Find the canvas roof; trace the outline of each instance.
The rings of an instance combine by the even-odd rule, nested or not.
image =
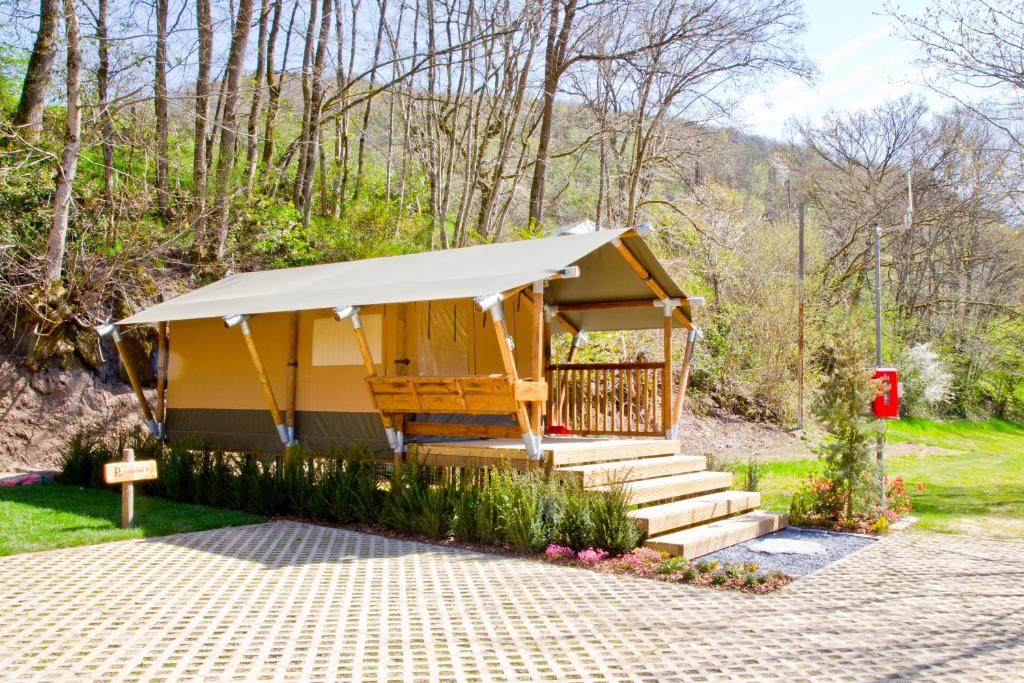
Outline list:
[[[610,243],[619,236],[658,283],[672,298],[686,298],[641,238],[622,229],[576,234],[338,263],[236,274],[137,313],[117,323],[131,324],[328,308],[347,305],[368,305],[467,298],[510,290],[552,276],[569,265],[580,265],[581,277],[551,281],[545,291],[545,303],[551,305],[654,298],[649,288]],[[598,330],[655,328],[662,326],[663,310],[654,307],[626,308],[562,312],[577,329]],[[684,299],[683,312],[689,318],[689,308]]]

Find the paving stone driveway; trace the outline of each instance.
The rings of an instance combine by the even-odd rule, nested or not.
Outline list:
[[[299,523],[274,523],[0,558],[0,681],[49,680],[562,680],[874,680],[887,679],[1024,680],[1024,544],[912,532],[876,544],[773,595],[761,596],[719,592],[408,542]]]

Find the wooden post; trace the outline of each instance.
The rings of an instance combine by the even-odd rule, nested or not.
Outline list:
[[[694,350],[697,335],[696,331],[691,331],[688,336],[685,348],[679,389],[676,398],[673,415],[672,427],[673,431],[681,419],[685,403],[691,368],[691,361]]]
[[[368,379],[377,376],[376,368],[360,317],[357,309],[351,316],[353,328],[364,364]],[[398,438],[398,433],[396,427],[396,420],[391,416],[381,413],[382,423],[389,437],[389,443],[393,448],[393,479],[397,481],[401,471],[403,456],[400,444],[390,444],[392,438]]]
[[[134,485],[131,481],[122,483],[122,505],[121,528],[126,529],[131,528],[134,524]],[[124,448],[122,451],[122,458],[123,462],[133,462],[135,458],[133,448]]]
[[[664,363],[662,373],[661,411],[662,417],[662,429],[668,437],[671,428],[672,414],[672,318],[670,310],[666,308],[663,320],[663,345]]]
[[[286,454],[293,454],[297,442],[295,438],[295,416],[297,385],[297,363],[298,342],[299,312],[292,312],[289,319],[288,353],[286,373],[286,394],[285,423],[288,433],[289,443],[286,447]]]
[[[244,339],[253,365],[261,385],[269,409],[280,439],[283,445],[287,446],[288,440],[287,429],[282,418],[273,390],[266,373],[265,368],[254,341],[248,319],[243,319],[240,324]]]
[[[158,324],[157,375],[156,402],[156,419],[158,430],[158,438],[165,438],[166,402],[166,394],[168,370],[168,323],[164,321]]]
[[[144,418],[148,426],[152,433],[156,434],[158,429],[156,421],[143,391],[137,374],[134,367],[130,362],[120,331],[115,328],[112,336],[121,361],[129,380]]]
[[[518,373],[512,351],[509,345],[507,331],[504,321],[503,311],[497,316],[491,309],[491,317],[497,340],[498,347],[506,374],[510,376],[510,382],[514,385],[518,380]],[[533,438],[530,419],[523,401],[516,401],[516,419],[523,433],[526,438]],[[495,304],[495,308],[501,307],[502,303]]]
[[[541,280],[534,283],[532,291],[532,321],[531,376],[534,381],[541,381],[545,380],[544,365],[544,348],[545,344],[544,323],[544,282]],[[531,405],[531,432],[539,439],[542,432],[542,413],[544,402],[534,401]]]

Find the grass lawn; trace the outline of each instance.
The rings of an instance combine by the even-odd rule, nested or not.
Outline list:
[[[0,488],[0,556],[133,538],[156,536],[262,522],[261,517],[247,513],[173,502],[162,499],[135,495],[136,528],[125,530],[119,528],[121,495],[117,492],[54,484],[44,484],[20,487]]]
[[[935,531],[1007,538],[1024,538],[1024,426],[1003,422],[980,423],[962,422],[939,423],[922,420],[903,420],[890,423],[887,433],[888,443],[910,442],[960,451],[957,455],[904,455],[886,458],[886,469],[890,477],[900,475],[907,481],[920,527]],[[780,511],[788,510],[790,497],[800,481],[820,465],[814,460],[766,463],[759,487],[765,508]],[[737,480],[742,483],[744,466],[739,466]],[[925,485],[924,491],[918,492],[913,486],[920,482]]]

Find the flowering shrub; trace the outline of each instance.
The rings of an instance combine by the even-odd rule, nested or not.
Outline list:
[[[791,502],[790,515],[794,522],[798,524],[809,521],[813,522],[817,520],[838,520],[843,517],[846,504],[846,493],[838,483],[830,479],[810,474],[800,485]]]
[[[648,569],[656,567],[664,558],[662,554],[652,549],[644,547],[640,547],[633,550],[609,561],[613,570],[622,571],[630,571],[636,569]]]
[[[552,543],[548,545],[545,551],[545,559],[552,561],[572,561],[575,557],[575,553],[571,548]]]
[[[650,548],[640,547],[613,558],[606,550],[599,548],[588,548],[575,554],[566,546],[551,543],[545,551],[545,560],[556,563],[569,563],[599,571],[722,589],[761,593],[773,591],[789,583],[792,578],[778,571],[762,571],[755,563],[721,565],[718,561],[703,560],[693,564],[681,557],[669,557]]]
[[[790,518],[794,524],[863,533],[883,533],[893,523],[912,512],[913,506],[903,477],[885,478],[886,510],[882,510],[880,504],[874,503],[862,513],[850,515],[844,513],[845,506],[842,492],[836,483],[824,477],[817,477],[812,474],[803,482],[791,501]],[[917,484],[918,492],[924,489],[924,484]]]
[[[895,513],[899,516],[904,516],[912,513],[913,509],[912,502],[906,488],[905,480],[899,476],[892,480],[886,477],[884,481],[886,494],[887,508]],[[924,485],[919,483],[917,486],[917,491],[923,491]]]
[[[588,548],[577,553],[577,558],[581,564],[592,566],[596,565],[606,558],[608,557],[608,552],[599,548]]]

